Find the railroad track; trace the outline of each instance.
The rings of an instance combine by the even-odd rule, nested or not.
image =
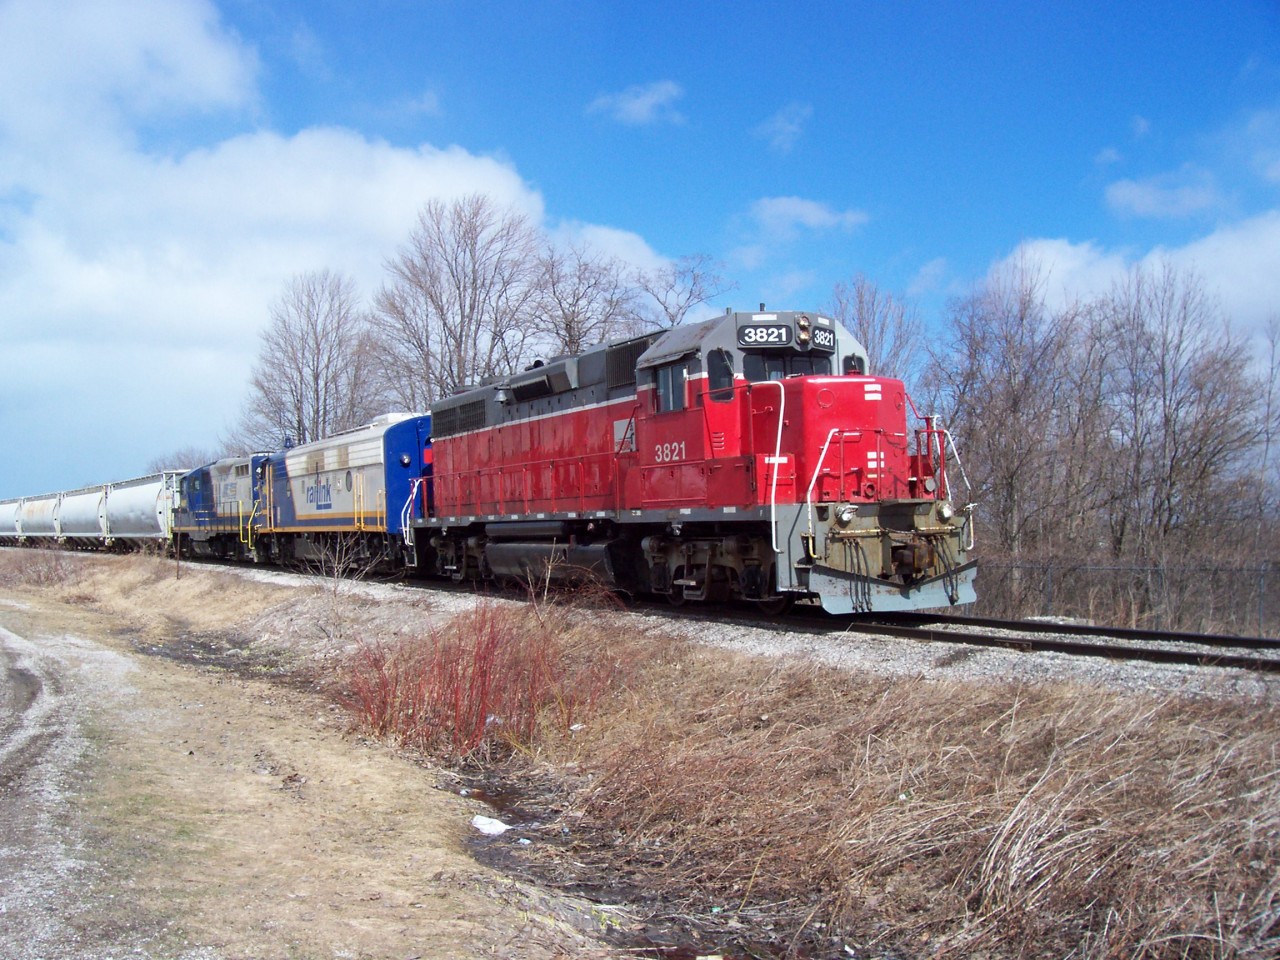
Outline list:
[[[1280,674],[1280,639],[1210,635],[1049,622],[1004,620],[944,614],[909,613],[835,617],[807,604],[798,604],[790,614],[776,620],[745,611],[741,605],[682,607],[678,613],[658,600],[638,603],[650,612],[680,620],[733,621],[766,629],[826,634],[851,632],[929,642],[1060,653],[1077,656],[1204,667],[1232,668],[1262,673]],[[400,573],[387,579],[429,589],[480,595],[492,592],[446,581],[405,579]],[[242,567],[230,562],[183,560],[188,563]]]
[[[1077,656],[1203,667],[1233,668],[1280,675],[1280,639],[1210,635],[1034,621],[1003,620],[943,614],[910,613],[836,617],[808,604],[797,604],[790,613],[779,618],[764,618],[743,604],[669,606],[664,600],[631,598],[625,605],[677,621],[730,621],[759,628],[821,635],[860,633],[929,642],[1060,653]],[[406,583],[424,588],[479,595],[492,595],[492,591],[444,581],[408,579]],[[497,591],[497,595],[520,598],[520,591]]]
[[[1029,621],[1015,621],[957,616],[926,615],[913,613],[868,619],[852,618],[845,630],[923,641],[968,644],[1031,651],[1055,652],[1078,656],[1172,664],[1242,669],[1256,672],[1280,673],[1280,639],[1196,634]]]

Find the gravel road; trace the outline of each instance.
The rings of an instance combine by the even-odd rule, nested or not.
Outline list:
[[[32,958],[110,957],[127,955],[135,946],[137,930],[120,942],[104,942],[101,929],[86,939],[86,919],[95,913],[94,897],[100,896],[92,861],[83,857],[88,841],[70,800],[89,757],[85,728],[95,711],[102,720],[101,706],[110,703],[112,714],[127,710],[133,693],[127,680],[133,668],[123,655],[67,635],[41,638],[40,643],[0,627],[0,660],[6,681],[0,693],[0,878],[0,956],[13,960]]]
[[[250,676],[200,669],[162,655],[144,654],[173,632],[172,620],[129,602],[117,611],[105,589],[95,604],[40,591],[0,594],[0,958],[7,960],[254,960],[493,957],[598,958],[617,955],[593,936],[597,926],[584,903],[522,884],[477,864],[468,850],[470,818],[488,807],[440,788],[440,773],[350,734],[345,717],[315,696]],[[174,587],[179,610],[213,610],[209,592],[225,595],[229,582],[193,577]],[[240,607],[280,599],[275,591],[259,596],[236,587]]]

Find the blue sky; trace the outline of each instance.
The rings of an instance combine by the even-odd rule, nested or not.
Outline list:
[[[642,266],[693,252],[714,255],[738,288],[712,306],[822,307],[835,284],[860,272],[916,305],[928,324],[1004,261],[1027,252],[1048,271],[1056,299],[1101,292],[1127,267],[1161,257],[1197,272],[1237,325],[1254,331],[1280,310],[1280,4],[1255,2],[1082,4],[850,2],[797,5],[684,3],[274,2],[267,0],[0,0],[0,432],[0,498],[136,475],[152,457],[187,446],[211,446],[234,425],[271,302],[294,273],[326,267],[349,274],[371,295],[425,200],[484,190],[566,240],[585,241]]]

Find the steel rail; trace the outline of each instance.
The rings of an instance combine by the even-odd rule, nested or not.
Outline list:
[[[1198,651],[1107,643],[1094,643],[1029,635],[1003,636],[985,633],[937,628],[854,621],[844,627],[844,633],[863,633],[929,642],[972,645],[1028,651],[1044,651],[1114,660],[1129,660],[1203,667],[1234,668],[1267,673],[1280,673],[1280,659],[1227,653],[1212,648]],[[1182,635],[1174,642],[1193,643],[1197,640],[1181,638],[1191,635]],[[1005,623],[1005,629],[1018,629],[1019,625]]]
[[[900,614],[882,614],[872,617],[873,622],[914,625],[933,624],[953,624],[965,628],[1004,629],[1026,633],[1040,633],[1126,639],[1135,641],[1192,643],[1204,646],[1221,646],[1242,649],[1280,650],[1280,639],[1259,637],[1207,634],[1134,628],[1100,626],[1091,624],[1057,623],[1046,621],[1008,620],[958,615],[907,612]]]

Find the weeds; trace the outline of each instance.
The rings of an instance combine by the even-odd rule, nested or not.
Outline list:
[[[489,761],[536,748],[542,740],[571,731],[619,677],[619,663],[588,656],[582,648],[583,638],[559,616],[547,617],[545,611],[482,603],[422,637],[389,644],[362,642],[345,670],[348,704],[366,730],[412,747],[457,761]]]
[[[0,584],[7,586],[28,586],[45,587],[69,585],[79,578],[81,569],[74,556],[59,548],[41,546],[32,548],[4,550],[0,557]]]
[[[771,926],[774,956],[801,950],[811,956],[1162,958],[1268,958],[1280,955],[1280,712],[1269,702],[1152,697],[1051,682],[1036,686],[892,680],[797,664],[778,666],[643,633],[607,611],[540,601],[524,606],[486,602],[417,638],[359,644],[341,672],[347,701],[367,730],[448,760],[559,772],[561,818],[546,829],[556,840],[522,849],[573,881],[616,876],[729,938]],[[219,579],[175,583],[141,561],[105,559],[118,603],[134,610],[148,596],[166,610],[198,606],[206,620],[219,605],[266,608],[271,590],[229,593]],[[21,551],[26,577],[55,576],[57,564]],[[17,560],[0,553],[0,581],[15,575]]]
[[[990,952],[1089,957],[1272,957],[1280,943],[1280,781],[1275,750],[1277,711],[1244,705],[1141,701],[1066,687],[984,688],[867,679],[810,669],[767,670],[746,663],[729,672],[690,656],[678,691],[663,683],[662,702],[602,721],[610,746],[593,765],[596,782],[579,796],[577,812],[612,831],[650,887],[677,898],[696,890],[702,906],[774,902],[796,933],[820,951],[836,944],[960,956]]]
[[[765,916],[785,935],[774,944],[779,955],[802,945],[816,957],[850,950],[911,956],[1264,957],[1280,949],[1280,784],[1275,743],[1280,713],[1254,704],[1147,699],[1067,686],[1003,687],[872,679],[815,667],[772,665],[621,632],[607,614],[535,603],[523,609],[484,604],[415,642],[361,646],[349,669],[350,702],[369,730],[442,757],[480,763],[536,755],[566,770],[567,807],[558,825],[577,839],[570,858],[618,874],[679,910],[738,923]]]

